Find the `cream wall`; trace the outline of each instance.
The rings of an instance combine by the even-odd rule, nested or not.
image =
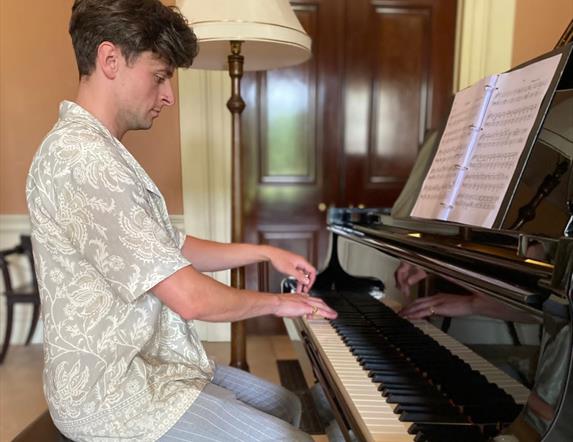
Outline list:
[[[0,0],[0,214],[26,214],[24,187],[27,171],[33,155],[43,137],[57,119],[58,104],[61,99],[74,99],[78,78],[71,43],[67,30],[73,0],[26,0]],[[183,214],[178,105],[165,110],[150,131],[128,134],[123,141],[156,182],[166,198],[170,214]],[[177,94],[177,77],[172,83]],[[175,0],[165,0],[165,4],[174,4]]]
[[[458,0],[458,8],[456,42],[456,57],[454,69],[454,92],[466,87],[486,76],[508,70],[511,66],[516,0]]]

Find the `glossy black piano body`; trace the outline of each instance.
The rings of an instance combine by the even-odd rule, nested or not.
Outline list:
[[[327,228],[331,231],[330,255],[313,288],[312,294],[321,297],[339,311],[340,319],[330,323],[362,367],[380,387],[380,400],[398,404],[399,419],[411,424],[412,441],[445,441],[493,440],[502,441],[573,441],[573,363],[572,359],[573,255],[573,63],[567,63],[552,95],[548,98],[540,129],[523,159],[494,229],[489,229],[436,221],[411,219],[407,216],[413,203],[411,196],[397,204],[393,211],[377,209],[330,209]],[[517,320],[481,319],[477,328],[470,317],[430,317],[437,330],[448,330],[466,345],[524,386],[522,397],[507,398],[497,386],[451,352],[453,371],[445,359],[445,348],[428,351],[413,344],[419,336],[430,346],[421,326],[403,329],[405,337],[398,330],[408,322],[382,305],[398,306],[410,302],[394,287],[393,272],[403,262],[424,270],[429,275],[418,287],[416,296],[431,296],[442,291],[461,296],[477,293],[491,300],[492,305],[516,313]],[[347,404],[349,395],[335,378],[309,322],[297,319],[295,323],[316,376],[324,388],[347,440],[375,440],[354,408]],[[414,199],[428,165],[426,159],[406,187]],[[467,389],[463,382],[477,386]],[[520,316],[529,325],[520,325]],[[348,311],[353,315],[349,320],[345,316]]]
[[[386,263],[387,268],[395,268],[398,261],[409,262],[421,267],[431,274],[452,281],[463,291],[484,293],[500,305],[521,311],[539,325],[538,350],[530,351],[529,361],[549,372],[553,370],[550,364],[554,364],[554,376],[547,378],[530,375],[526,386],[556,392],[550,405],[552,416],[550,421],[538,420],[536,415],[528,420],[536,420],[541,434],[528,440],[538,440],[542,435],[548,440],[563,441],[573,439],[573,393],[569,379],[572,373],[571,350],[571,305],[572,300],[571,271],[573,264],[573,239],[564,237],[557,240],[508,232],[495,232],[466,227],[428,223],[401,222],[374,211],[345,209],[331,212],[332,251],[329,264],[317,280],[313,292],[337,308],[338,304],[332,302],[334,297],[342,295],[351,302],[365,296],[393,302],[392,280],[384,282],[377,278],[349,275],[345,269],[349,264],[339,257],[340,250],[351,248],[350,255],[359,255],[363,247],[374,250],[365,259],[372,260],[375,252],[382,254],[379,263]],[[316,348],[320,343],[310,342],[303,323],[299,321],[298,327],[304,337],[317,376],[331,397],[333,406],[338,408],[339,419],[357,435],[359,440],[368,440],[353,423],[357,418],[345,410],[343,396],[329,380],[330,376]],[[480,422],[478,414],[469,415],[468,420],[485,432],[483,440],[512,423],[506,416],[492,417]],[[433,362],[431,356],[427,366],[397,364],[395,375],[399,376],[407,369],[417,369],[420,378],[425,378],[443,392],[452,387],[443,387],[429,371]],[[401,347],[382,327],[366,314],[362,317],[375,328],[380,342],[395,348]],[[552,258],[546,261],[531,258],[518,251],[531,249],[531,243],[537,248],[540,243],[552,252]],[[498,346],[511,357],[512,350],[505,345]],[[405,359],[413,361],[413,355],[404,350]],[[490,400],[489,393],[483,392],[486,405]],[[454,405],[463,408],[460,400],[451,400]],[[435,318],[437,327],[445,318]],[[548,382],[552,385],[535,385],[535,382]],[[453,392],[447,392],[446,397],[450,400]],[[541,346],[542,342],[557,343]],[[496,345],[484,346],[494,350]],[[448,425],[456,422],[445,419]],[[454,378],[454,386],[461,380]],[[454,323],[463,319],[453,318]]]

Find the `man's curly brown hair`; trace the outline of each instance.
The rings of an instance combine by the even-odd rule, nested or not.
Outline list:
[[[173,67],[189,67],[197,53],[197,40],[185,17],[181,13],[178,8],[165,6],[158,0],[75,0],[73,7],[69,27],[80,76],[90,75],[94,70],[98,46],[105,41],[111,42],[120,48],[127,63],[131,63],[143,52],[150,51]]]

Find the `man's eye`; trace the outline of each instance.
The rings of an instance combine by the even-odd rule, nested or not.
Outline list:
[[[159,84],[163,83],[166,79],[166,78],[160,75],[156,74],[155,75],[155,79],[158,84]]]

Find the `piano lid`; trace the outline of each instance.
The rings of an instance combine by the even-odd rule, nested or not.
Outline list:
[[[572,216],[573,182],[572,164],[573,158],[573,89],[556,91],[548,114],[526,164],[506,214],[502,228],[527,233],[553,237],[559,237],[563,235],[573,235],[569,223]]]

